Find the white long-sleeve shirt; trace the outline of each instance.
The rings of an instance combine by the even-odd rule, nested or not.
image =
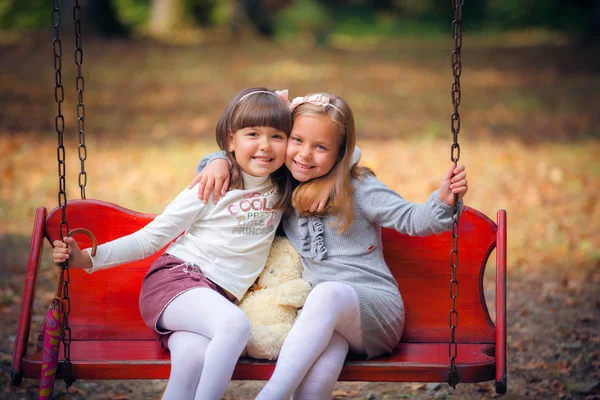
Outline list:
[[[184,190],[150,223],[135,233],[98,246],[96,256],[91,257],[93,266],[88,272],[93,272],[144,258],[155,253],[183,232],[181,236],[167,248],[166,252],[187,262],[193,263],[200,267],[205,276],[239,299],[254,282],[264,267],[276,230],[282,216],[282,210],[273,210],[272,205],[279,199],[279,193],[269,177],[254,177],[243,174],[246,190],[229,190],[216,205],[212,203],[212,196],[206,205],[198,197],[198,186]]]

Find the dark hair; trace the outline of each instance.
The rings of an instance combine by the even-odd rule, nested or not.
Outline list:
[[[229,151],[229,135],[243,128],[264,126],[274,128],[284,133],[289,137],[292,126],[291,115],[287,103],[272,91],[263,87],[254,87],[242,90],[230,102],[221,115],[216,127],[216,139],[220,148],[225,151],[232,165],[232,171],[229,189],[244,189],[241,171],[233,153]],[[280,194],[279,200],[272,207],[279,209],[285,209],[290,204],[292,188],[290,173],[283,164],[279,169],[271,174],[271,178],[279,190]]]

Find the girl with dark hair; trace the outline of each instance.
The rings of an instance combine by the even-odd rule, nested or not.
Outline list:
[[[69,237],[54,242],[53,259],[58,265],[68,259],[70,268],[84,268],[91,273],[150,256],[171,242],[165,253],[152,264],[142,284],[140,295],[140,312],[145,323],[171,355],[171,375],[162,399],[221,399],[231,378],[236,363],[248,340],[249,324],[246,316],[233,302],[241,298],[262,271],[283,212],[290,202],[291,188],[289,173],[283,166],[288,137],[292,124],[288,104],[277,93],[264,88],[248,88],[236,95],[221,115],[216,130],[217,141],[234,167],[229,190],[218,204],[201,202],[197,195],[197,188],[183,190],[164,211],[145,227],[135,233],[98,246],[96,256],[91,256],[90,249],[80,250],[76,241]]]

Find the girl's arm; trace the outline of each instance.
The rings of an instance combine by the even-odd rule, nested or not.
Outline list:
[[[468,183],[466,177],[466,168],[462,165],[455,166],[453,162],[440,183],[440,189],[438,194],[440,200],[449,206],[453,206],[454,202],[454,195],[458,193],[458,201],[462,200],[468,190]]]
[[[196,171],[197,174],[188,187],[190,190],[193,186],[198,185],[198,197],[206,204],[210,196],[214,189],[213,202],[216,204],[221,196],[225,195],[228,189],[231,175],[231,165],[229,160],[226,155],[225,151],[218,152],[209,154],[201,159],[197,166]]]
[[[355,146],[351,161],[351,165],[353,166],[359,163],[360,160],[362,155],[361,151],[358,146]]]
[[[355,198],[358,206],[367,219],[379,225],[397,230],[399,232],[413,236],[423,236],[440,233],[451,229],[452,225],[453,200],[454,192],[459,194],[459,210],[462,210],[462,200],[467,190],[466,174],[462,165],[455,169],[453,165],[445,175],[440,185],[440,189],[433,192],[424,204],[416,204],[406,200],[375,178],[371,176],[356,184]],[[457,175],[453,176],[456,169]]]
[[[89,249],[80,250],[76,242],[71,238],[65,238],[66,245],[59,241],[54,242],[53,256],[55,263],[59,264],[67,258],[71,259],[69,264],[76,268],[85,268],[90,272],[108,268],[125,263],[145,258],[157,252],[189,227],[201,214],[205,205],[197,198],[195,189],[185,189],[165,209],[160,215],[139,231],[104,244],[98,247],[94,258],[89,253]]]
[[[65,237],[63,242],[59,240],[55,240],[53,243],[53,260],[55,264],[59,266],[67,260],[69,260],[69,268],[82,268],[89,269],[93,267],[90,253],[81,250],[73,237]]]
[[[202,158],[199,162],[196,168],[196,174],[200,174],[211,162],[215,160],[222,159],[226,160],[230,168],[232,167],[227,156],[225,151],[221,150],[207,155]],[[187,186],[190,188],[192,186]]]
[[[198,164],[196,170],[197,174],[188,187],[189,189],[199,183],[198,192],[198,196],[205,203],[207,203],[211,192],[214,190],[213,202],[216,204],[219,198],[225,194],[229,185],[230,174],[231,165],[224,150],[208,155],[202,158]],[[315,198],[309,209],[304,211],[316,212],[320,212],[324,210],[328,200],[331,190],[324,190],[320,193],[327,194],[320,198]],[[359,163],[362,153],[356,145],[352,157],[352,166]]]

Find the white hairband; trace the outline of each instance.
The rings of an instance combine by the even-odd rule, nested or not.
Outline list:
[[[254,91],[247,93],[240,98],[237,103],[239,103],[243,100],[251,95],[261,93],[266,93],[271,94],[283,100],[287,103],[288,103],[287,98],[287,90],[284,92],[286,92],[286,96],[284,99],[279,93],[281,93],[277,91],[274,93],[270,91],[262,90],[256,90],[258,91]]]
[[[337,110],[341,114],[344,116],[346,115],[338,107],[330,103],[330,98],[322,94],[315,94],[306,96],[294,98],[290,104],[290,110],[294,111],[294,109],[302,104],[307,103],[313,104],[325,108],[329,106]]]

